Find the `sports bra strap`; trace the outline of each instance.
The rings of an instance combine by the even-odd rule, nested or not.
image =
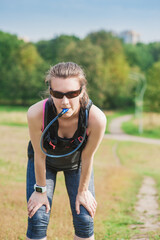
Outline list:
[[[42,133],[44,130],[44,126],[45,112],[45,105],[48,100],[48,98],[44,100],[43,105],[43,122]]]

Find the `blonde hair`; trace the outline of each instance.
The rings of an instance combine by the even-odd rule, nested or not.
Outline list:
[[[86,88],[87,84],[87,82],[85,74],[81,67],[75,63],[71,62],[61,62],[63,63],[59,63],[51,67],[47,73],[45,80],[46,83],[48,83],[50,89],[51,84],[51,80],[54,78],[63,78],[65,79],[70,77],[74,77],[78,79],[81,87],[83,87],[84,91],[84,93],[81,99],[80,98],[80,103],[82,107],[85,107],[87,105],[89,97],[88,96]]]

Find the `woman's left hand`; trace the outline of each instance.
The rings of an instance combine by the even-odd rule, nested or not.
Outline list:
[[[95,214],[97,205],[97,203],[91,192],[88,190],[86,191],[84,191],[78,192],[76,199],[76,204],[75,202],[76,208],[77,215],[78,214],[80,214],[80,205],[83,205],[87,210],[91,216],[93,218]]]

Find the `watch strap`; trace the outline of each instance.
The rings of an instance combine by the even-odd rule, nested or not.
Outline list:
[[[42,193],[46,192],[47,189],[46,186],[43,187],[36,184],[34,186],[34,190],[37,192]]]

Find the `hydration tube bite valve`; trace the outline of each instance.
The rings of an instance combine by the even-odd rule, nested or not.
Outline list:
[[[70,109],[66,108],[63,108],[63,110],[59,113],[59,117],[60,117],[64,114]]]

